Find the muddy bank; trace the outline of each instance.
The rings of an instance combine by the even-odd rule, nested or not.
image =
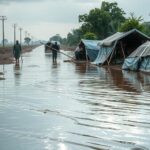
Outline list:
[[[14,60],[12,51],[13,47],[11,46],[9,47],[4,47],[6,48],[0,47],[0,64],[9,64],[13,63],[13,59]],[[39,46],[40,45],[33,45],[31,46],[22,46],[22,53],[24,53],[32,51],[32,49],[33,49]]]

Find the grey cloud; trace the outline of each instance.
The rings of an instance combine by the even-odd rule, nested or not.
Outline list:
[[[0,4],[7,4],[15,2],[21,3],[22,2],[28,2],[26,3],[31,2],[41,2],[45,1],[54,2],[64,2],[62,3],[66,2],[70,2],[83,3],[96,3],[100,0],[93,0],[95,1],[91,0],[0,0]]]
[[[44,0],[0,0],[0,4],[5,4],[3,5],[8,4],[15,2],[21,3],[22,2],[37,2],[41,1],[42,2]]]

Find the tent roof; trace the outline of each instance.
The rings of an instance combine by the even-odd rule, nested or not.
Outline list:
[[[146,40],[150,39],[148,36],[136,29],[133,29],[127,32],[118,32],[112,35],[101,41],[100,41],[98,45],[108,46],[112,46],[114,42],[115,42],[124,38],[129,35],[133,33],[137,33],[138,34],[145,39],[148,39]]]
[[[87,49],[99,50],[99,48],[98,43],[101,41],[97,40],[87,40],[83,39],[82,38],[81,43],[82,41]]]
[[[148,41],[146,42],[140,46],[132,53],[127,57],[141,57],[150,56],[150,41]]]

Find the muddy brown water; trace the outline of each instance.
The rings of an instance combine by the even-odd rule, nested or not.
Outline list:
[[[5,80],[0,80],[0,150],[121,150],[142,149],[146,150],[150,148],[150,76],[146,74],[124,71],[92,66],[84,63],[79,63],[77,64],[63,61],[69,58],[61,54],[58,58],[57,64],[53,64],[51,54],[45,54],[43,46],[37,48],[32,52],[23,55],[23,63],[21,63],[20,67],[16,67],[13,65],[4,65],[4,73]]]

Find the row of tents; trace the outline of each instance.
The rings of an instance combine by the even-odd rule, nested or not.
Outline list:
[[[86,40],[82,39],[79,45],[84,49],[81,50],[85,51],[85,58],[91,62],[96,65],[122,65],[122,69],[133,70],[138,70],[150,72],[150,37],[149,37],[136,29],[133,29],[127,32],[118,32],[110,36],[105,39],[100,41],[98,40]]]

